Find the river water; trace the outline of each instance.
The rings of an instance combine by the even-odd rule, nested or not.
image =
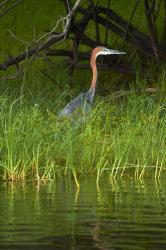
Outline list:
[[[135,181],[131,178],[127,177],[113,182],[105,179],[100,181],[99,186],[96,188],[95,178],[89,178],[81,180],[79,191],[72,180],[59,179],[45,183],[20,183],[15,185],[0,183],[0,249],[32,249],[63,250],[89,249],[96,250],[100,249],[104,250],[111,249],[147,249],[151,250],[156,249],[166,249],[166,174],[164,174],[159,182],[155,182],[154,176],[150,176],[143,181]]]

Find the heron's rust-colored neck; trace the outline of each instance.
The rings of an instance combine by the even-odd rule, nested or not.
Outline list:
[[[91,56],[90,63],[92,70],[93,74],[91,86],[90,85],[90,90],[95,89],[97,80],[97,70],[96,63],[96,59],[97,53],[102,49],[99,47],[95,47],[97,48],[93,49]]]

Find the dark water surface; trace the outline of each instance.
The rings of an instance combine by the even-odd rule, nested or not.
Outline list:
[[[129,249],[133,250],[138,249],[166,249],[166,174],[164,174],[160,182],[155,182],[153,177],[149,177],[142,182],[137,182],[128,178],[114,182],[106,181],[101,181],[97,191],[95,179],[91,178],[82,180],[80,191],[78,192],[73,182],[61,179],[44,184],[30,183],[13,185],[0,184],[0,249],[39,249],[58,250],[65,249],[69,250],[90,249],[94,250],[103,249]]]

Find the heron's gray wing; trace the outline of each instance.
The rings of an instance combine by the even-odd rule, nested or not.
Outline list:
[[[76,108],[81,106],[82,102],[83,94],[82,92],[80,95],[75,98],[70,102],[66,105],[66,106],[59,114],[59,116],[67,116],[71,114],[71,113],[75,111]]]

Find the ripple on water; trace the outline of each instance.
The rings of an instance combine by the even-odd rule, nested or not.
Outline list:
[[[1,184],[0,187],[0,249],[46,249],[53,250],[94,249],[129,249],[133,250],[138,249],[166,249],[166,218],[165,214],[166,206],[166,178],[162,178],[158,185],[150,179],[145,180],[142,184],[129,179],[118,181],[113,184],[102,180],[97,190],[95,182],[92,178],[81,181],[81,188],[79,193],[76,189],[74,183],[63,180],[58,180],[54,183],[48,183],[36,188],[33,184],[28,184],[23,187],[12,187]]]

